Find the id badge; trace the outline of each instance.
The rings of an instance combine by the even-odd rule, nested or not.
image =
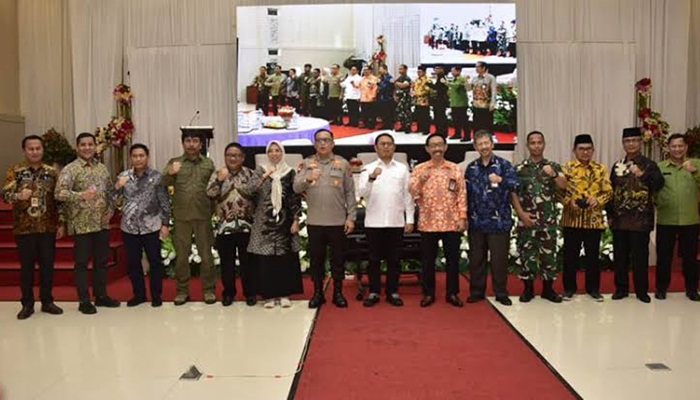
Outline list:
[[[38,207],[39,205],[39,198],[37,197],[32,197],[31,200],[31,207]]]
[[[448,190],[453,192],[457,190],[457,181],[454,179],[450,179],[448,186]]]

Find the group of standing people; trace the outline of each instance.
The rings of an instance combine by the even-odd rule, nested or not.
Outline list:
[[[267,116],[271,103],[273,115],[277,113],[279,103],[294,106],[301,114],[328,119],[331,124],[343,125],[343,102],[347,110],[348,118],[347,126],[375,129],[379,118],[382,122],[381,129],[394,130],[398,132],[413,133],[413,121],[417,122],[417,131],[426,135],[431,134],[431,124],[435,124],[435,134],[448,135],[448,124],[447,111],[449,107],[455,133],[449,138],[472,142],[472,131],[493,130],[493,112],[496,106],[497,83],[495,77],[488,73],[488,65],[481,61],[476,64],[477,75],[473,77],[463,76],[461,67],[455,65],[448,74],[443,66],[436,66],[434,77],[429,77],[424,66],[417,67],[417,79],[413,82],[408,75],[408,66],[401,64],[397,76],[393,76],[385,65],[379,65],[378,75],[369,67],[363,68],[361,76],[357,66],[352,66],[346,76],[342,76],[339,65],[334,64],[328,74],[323,74],[319,68],[306,64],[302,75],[297,75],[295,68],[289,69],[289,76],[284,75],[280,66],[276,66],[274,74],[268,76],[266,67],[262,66],[253,83],[259,91],[257,107]],[[471,105],[469,98],[470,90],[472,94]]]
[[[304,292],[299,264],[301,199],[306,198],[310,262],[314,291],[308,305],[313,309],[326,303],[323,287],[328,255],[333,283],[332,303],[341,308],[349,305],[342,293],[345,236],[355,229],[357,203],[353,175],[347,161],[333,153],[334,137],[328,129],[315,133],[315,153],[295,168],[285,163],[285,148],[273,140],[266,147],[267,161],[253,170],[244,166],[245,148],[234,142],[225,147],[225,166],[216,171],[212,160],[201,154],[202,138],[195,133],[182,133],[183,154],[168,161],[162,173],[149,167],[149,147],[139,143],[130,147],[131,168],[119,174],[114,183],[104,165],[95,158],[96,138],[88,132],[77,135],[77,159],[59,171],[43,163],[43,139],[29,135],[21,142],[26,160],[10,168],[1,194],[14,208],[14,229],[21,265],[22,308],[17,317],[24,320],[34,313],[33,274],[35,263],[39,262],[41,312],[62,314],[51,294],[56,239],[67,233],[74,238],[75,274],[80,313],[95,314],[98,307],[119,307],[121,303],[107,295],[106,280],[110,249],[110,223],[115,208],[121,203],[121,228],[134,295],[127,303],[131,308],[147,301],[142,259],[144,251],[149,261],[151,306],[162,305],[163,264],[160,257],[160,239],[172,234],[177,255],[175,270],[177,285],[176,306],[189,301],[191,271],[188,261],[193,240],[199,249],[204,303],[216,303],[216,276],[211,249],[215,245],[221,257],[222,304],[229,307],[236,296],[235,276],[238,264],[246,303],[252,307],[262,295],[265,308],[292,306],[289,296]],[[534,280],[543,279],[542,297],[556,303],[573,298],[577,291],[576,270],[582,265],[586,268],[585,292],[594,300],[601,301],[599,248],[606,210],[614,241],[615,283],[614,301],[629,296],[629,270],[632,266],[635,296],[644,303],[650,302],[647,272],[649,235],[656,226],[657,238],[656,300],[665,300],[671,277],[670,267],[676,240],[680,241],[687,298],[699,302],[697,252],[700,161],[687,158],[688,145],[681,133],[668,136],[669,158],[656,164],[641,154],[642,139],[639,127],[623,130],[624,158],[614,164],[610,174],[605,166],[593,160],[594,144],[589,134],[575,136],[572,160],[562,166],[544,157],[545,135],[535,130],[527,135],[528,158],[516,166],[494,154],[492,133],[481,129],[475,135],[475,148],[480,156],[464,169],[444,158],[449,145],[444,135],[429,134],[425,148],[431,159],[410,170],[394,158],[395,144],[392,136],[384,132],[375,138],[377,160],[367,165],[359,177],[359,195],[366,200],[364,224],[369,244],[370,292],[363,304],[369,308],[379,302],[381,291],[380,263],[387,260],[386,299],[392,306],[403,306],[398,290],[403,233],[421,232],[423,298],[419,305],[426,308],[435,302],[435,263],[441,241],[446,259],[446,302],[462,308],[458,271],[461,238],[466,230],[469,242],[470,293],[466,300],[469,304],[485,299],[487,274],[490,264],[496,301],[511,306],[507,290],[508,252],[514,210],[518,217],[517,239],[520,261],[515,267],[525,286],[519,301],[528,302],[534,298]],[[563,231],[563,297],[554,291],[553,284],[562,267],[557,257],[559,229]],[[92,258],[92,297],[89,290],[88,262]]]

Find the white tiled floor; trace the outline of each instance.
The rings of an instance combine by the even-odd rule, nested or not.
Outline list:
[[[522,304],[513,296],[513,307],[505,307],[490,299],[495,306],[584,399],[700,399],[700,380],[696,377],[700,369],[700,304],[691,302],[681,293],[668,294],[668,300],[643,304],[633,297],[613,302],[608,295],[603,303],[596,303],[586,296],[576,296],[573,301],[555,305],[539,298],[528,304]],[[645,363],[664,363],[671,371],[652,371],[645,367]]]
[[[294,303],[293,308],[268,310],[258,307],[250,308],[239,302],[228,308],[195,302],[179,308],[167,303],[159,310],[145,304],[134,309],[100,309],[96,316],[83,316],[77,312],[77,303],[59,303],[66,311],[64,315],[55,317],[38,312],[27,321],[16,321],[18,304],[14,302],[0,302],[0,385],[4,386],[7,400],[40,399],[259,399],[287,399],[316,311],[308,309],[304,301]],[[204,375],[199,381],[180,381],[179,376],[194,364]]]

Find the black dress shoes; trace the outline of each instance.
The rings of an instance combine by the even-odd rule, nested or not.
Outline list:
[[[390,295],[392,296],[387,296],[386,301],[392,305],[393,306],[398,307],[402,307],[404,304],[403,300],[397,295]]]
[[[95,299],[95,306],[102,307],[112,308],[116,308],[120,306],[120,302],[111,298],[111,297],[107,296],[103,296]]]
[[[79,311],[83,314],[90,315],[98,313],[96,308],[91,302],[87,301],[88,302],[81,302],[79,306]]]
[[[135,296],[133,297],[127,301],[127,307],[134,307],[146,302],[146,298],[144,297],[139,297]]]
[[[34,307],[32,306],[23,306],[21,310],[17,315],[17,319],[20,320],[24,320],[28,318],[32,315],[34,314]]]
[[[464,306],[464,304],[457,294],[450,294],[452,295],[447,295],[446,298],[447,303],[460,308]]]
[[[250,296],[246,297],[246,305],[251,306],[255,306],[257,303],[257,298],[254,296]]]
[[[424,308],[432,305],[435,301],[435,300],[434,296],[424,296],[422,300],[420,302],[420,307]]]
[[[53,315],[59,315],[63,314],[63,310],[52,302],[50,303],[46,303],[42,304],[41,309],[42,312],[47,313]]]
[[[655,294],[655,298],[658,300],[665,300],[666,298],[666,292],[664,291],[657,291]]]
[[[646,293],[641,293],[636,295],[637,299],[644,303],[650,303],[651,301],[651,300],[650,296]]]
[[[155,298],[153,298],[151,302],[151,306],[155,308],[162,306],[162,299],[159,297]]]
[[[375,293],[372,293],[364,300],[363,305],[365,307],[372,307],[377,304],[380,300],[380,299],[379,295]]]
[[[612,300],[619,300],[628,297],[628,293],[620,291],[615,291],[613,295],[611,296]]]
[[[470,304],[479,302],[484,300],[486,298],[483,296],[470,295],[466,300],[466,302]]]
[[[700,293],[699,295],[697,291],[688,291],[690,292],[686,292],[686,295],[689,300],[697,302],[698,301],[700,301]]]
[[[531,301],[534,297],[534,282],[531,280],[523,280],[524,286],[524,290],[521,296],[519,297],[519,301],[522,303],[526,303]]]
[[[548,300],[554,303],[561,303],[563,299],[562,298],[561,296],[552,290],[553,291],[543,291],[541,298]]]
[[[505,306],[511,306],[512,304],[512,302],[509,297],[503,296],[498,296],[500,297],[496,297],[496,301]]]
[[[313,297],[309,300],[308,307],[313,309],[314,308],[318,308],[327,302],[326,301],[323,291],[318,291],[313,293]]]
[[[347,301],[340,291],[335,291],[333,295],[332,302],[336,307],[340,308],[344,308],[348,307],[348,305]]]
[[[222,305],[225,307],[231,306],[233,303],[233,297],[231,296],[224,295],[222,299]]]

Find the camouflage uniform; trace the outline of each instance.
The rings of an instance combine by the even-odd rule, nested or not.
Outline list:
[[[563,172],[560,165],[545,159],[538,163],[528,159],[515,167],[521,184],[518,190],[518,195],[524,212],[534,216],[535,227],[530,228],[526,227],[519,220],[516,229],[517,236],[516,241],[520,259],[512,267],[512,272],[517,273],[522,280],[532,280],[539,277],[545,280],[554,280],[561,269],[562,264],[560,247],[557,242],[557,238],[561,236],[561,229],[558,223],[560,212],[558,205],[561,193],[553,179],[543,172],[543,167],[548,164],[558,173]]]

